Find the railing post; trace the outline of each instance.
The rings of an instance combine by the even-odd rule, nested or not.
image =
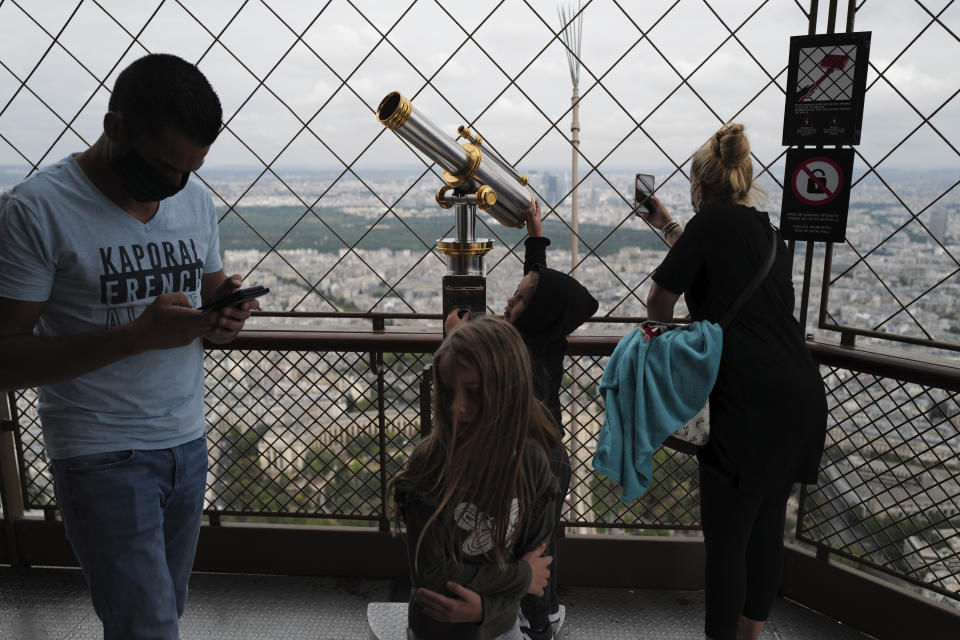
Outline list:
[[[828,303],[830,282],[829,282],[832,265],[833,243],[828,241],[825,246],[823,271],[822,276],[819,310],[817,324],[817,328],[824,328],[828,312]]]
[[[379,474],[381,493],[381,500],[379,526],[381,532],[390,532],[389,504],[387,466],[388,459],[386,451],[387,445],[385,407],[385,382],[383,352],[371,352],[370,355],[372,368],[377,376],[378,443]]]
[[[855,19],[857,8],[856,0],[848,0],[847,14],[846,31],[847,33],[851,33],[854,31],[854,27]]]
[[[802,285],[801,304],[799,324],[803,333],[806,333],[806,327],[809,299],[809,295],[812,277],[812,266],[814,254],[814,242],[809,240],[806,244],[806,248],[804,268],[804,276]]]
[[[810,0],[810,8],[808,16],[808,35],[814,35],[816,32],[816,25],[817,21],[819,0]]]
[[[14,527],[14,522],[23,518],[23,496],[19,467],[15,435],[16,424],[15,415],[15,396],[13,392],[0,395],[0,501],[2,505],[7,548],[10,564],[15,566],[20,564],[19,556]]]

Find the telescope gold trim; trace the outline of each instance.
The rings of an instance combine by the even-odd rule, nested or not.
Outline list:
[[[466,139],[471,143],[480,146],[482,142],[482,138],[480,136],[474,137],[469,129],[464,125],[460,125],[458,128],[458,134],[462,137]]]
[[[494,244],[492,240],[488,240],[471,242],[458,242],[454,241],[438,240],[437,247],[444,255],[451,256],[462,256],[466,257],[483,256],[487,254],[493,248]]]
[[[445,185],[436,192],[435,198],[437,203],[441,208],[448,209],[454,205],[451,202],[444,200],[445,196],[445,192],[454,190],[452,186]]]
[[[391,92],[382,100],[377,109],[377,115],[378,119],[383,125],[392,130],[398,130],[404,125],[412,112],[412,102],[398,92]],[[391,115],[385,119],[380,116],[386,105],[394,100],[398,100],[399,104],[392,111]]]
[[[459,172],[455,173],[451,173],[445,170],[442,173],[443,178],[449,187],[458,187],[466,184],[471,181],[479,168],[481,163],[482,155],[480,147],[470,143],[465,143],[461,145],[467,153],[468,160],[467,166]]]
[[[493,207],[497,200],[497,196],[494,189],[487,185],[483,185],[476,191],[476,197],[477,207],[482,210],[487,210]]]

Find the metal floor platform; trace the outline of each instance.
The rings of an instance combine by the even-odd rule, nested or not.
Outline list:
[[[388,580],[374,580],[247,575],[195,574],[191,580],[191,593],[181,625],[182,640],[220,639],[225,640],[265,639],[304,640],[368,640],[372,637],[366,619],[367,603],[388,601],[404,587]],[[693,640],[702,637],[703,592],[694,591],[668,591],[567,587],[559,592],[567,613],[562,640]],[[7,640],[56,640],[101,639],[101,625],[94,614],[82,575],[78,570],[1,567],[0,572],[0,638]],[[864,640],[868,637],[785,599],[779,599],[760,640]]]

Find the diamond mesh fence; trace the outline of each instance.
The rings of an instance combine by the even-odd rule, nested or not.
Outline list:
[[[571,148],[569,98],[557,89],[554,64],[569,51],[581,66],[580,107],[584,113],[604,113],[603,140],[584,138],[575,151],[583,170],[577,184],[566,185],[559,174],[546,174],[531,181],[557,234],[569,237],[573,192],[581,190],[584,212],[596,220],[580,230],[580,271],[608,289],[605,313],[635,315],[644,308],[635,283],[623,278],[613,256],[627,236],[652,249],[663,245],[631,212],[630,175],[613,167],[640,156],[648,166],[662,166],[661,196],[682,188],[689,149],[672,138],[688,126],[664,118],[677,109],[690,113],[705,136],[718,124],[782,102],[782,82],[785,47],[761,36],[774,25],[784,34],[804,30],[807,16],[793,0],[763,1],[749,11],[721,2],[647,2],[642,16],[619,1],[588,1],[574,17],[586,24],[586,42],[608,42],[596,57],[567,50],[552,5],[542,2],[441,3],[426,0],[390,4],[335,0],[312,8],[268,1],[193,3],[178,0],[130,5],[94,0],[38,6],[7,0],[0,5],[2,22],[36,37],[27,50],[1,49],[0,137],[10,158],[24,162],[28,172],[94,140],[112,78],[126,63],[148,51],[179,50],[209,74],[225,105],[225,128],[210,157],[249,167],[230,176],[207,169],[198,174],[211,188],[221,211],[221,233],[231,266],[260,281],[273,283],[272,310],[426,312],[438,309],[436,292],[418,291],[421,282],[433,281],[443,262],[433,243],[451,229],[449,217],[437,216],[431,198],[440,181],[438,169],[376,124],[372,110],[386,90],[399,87],[441,121],[465,122],[489,142],[511,121],[524,133],[500,141],[499,154],[517,164],[535,163]],[[521,236],[481,220],[481,227],[500,247],[490,261],[490,276],[516,267],[514,251]],[[687,20],[698,20],[710,36],[684,56],[672,38]],[[735,99],[713,76],[733,57],[745,87]],[[642,67],[667,70],[654,86],[640,92],[630,73]],[[381,175],[375,167],[383,157],[421,166],[402,175]],[[766,169],[781,156],[780,148],[766,144],[758,171],[776,186],[777,178]],[[53,79],[60,70],[70,70],[73,99],[58,99]],[[336,135],[339,120],[365,124],[349,137]],[[332,46],[340,32],[349,32],[349,46]],[[436,37],[429,52],[420,44],[425,32]],[[377,252],[402,245],[384,262]],[[328,169],[304,172],[304,163]],[[41,126],[47,135],[27,135]],[[768,130],[756,135],[775,140]]]
[[[283,522],[305,518],[333,521],[385,521],[389,481],[406,460],[419,438],[422,406],[429,407],[429,385],[424,396],[420,381],[432,354],[409,353],[212,350],[207,354],[205,391],[210,459],[206,511],[212,515],[251,519],[271,518]],[[591,467],[596,439],[603,422],[603,407],[598,388],[606,357],[570,356],[562,396],[573,479],[564,518],[569,526],[609,529],[695,529],[698,525],[696,460],[666,449],[657,453],[654,479],[648,494],[628,506],[620,502],[617,488]],[[49,509],[56,506],[52,480],[46,465],[34,390],[16,392],[25,506],[29,509]]]
[[[210,446],[210,480],[208,494],[210,508],[228,513],[339,514],[364,518],[377,514],[379,457],[376,379],[364,354],[296,352],[223,352],[213,352],[208,360],[206,390]]]
[[[432,355],[418,352],[338,352],[213,350],[205,362],[210,470],[205,511],[214,516],[292,523],[307,521],[389,525],[389,482],[418,442],[425,397],[420,382]],[[831,412],[819,486],[802,489],[795,538],[883,573],[892,575],[953,598],[960,596],[960,466],[955,453],[960,445],[960,393],[831,366],[821,367]],[[571,354],[561,396],[573,476],[563,516],[567,530],[609,533],[631,530],[699,530],[698,468],[695,459],[664,448],[655,453],[653,483],[641,498],[627,505],[620,500],[618,487],[592,469],[593,450],[604,418],[598,383],[607,357]],[[25,507],[48,510],[56,507],[52,481],[45,465],[34,391],[17,392],[17,435],[21,456]]]
[[[395,475],[418,439],[420,426],[420,374],[432,356],[422,353],[378,353],[228,350],[207,352],[205,388],[210,468],[206,500],[208,514],[248,517],[284,517],[299,516],[337,520],[381,520],[386,512],[383,500],[389,480]],[[46,509],[56,506],[53,485],[45,460],[34,390],[16,392],[18,436],[25,508]]]
[[[602,532],[639,528],[646,529],[697,529],[699,524],[698,467],[694,458],[666,449],[661,449],[654,455],[654,474],[648,491],[636,501],[626,504],[620,500],[620,489],[605,476],[595,471],[592,466],[597,438],[604,421],[603,401],[599,391],[599,384],[607,357],[579,356],[567,358],[565,364],[566,375],[561,386],[561,404],[564,408],[565,442],[571,462],[571,485],[567,500],[565,519],[568,526],[593,527]]]
[[[21,483],[25,507],[29,509],[39,509],[54,504],[55,500],[52,476],[47,468],[39,418],[36,410],[37,396],[35,389],[29,389],[11,393],[15,431],[20,469]]]
[[[797,539],[830,549],[833,553],[892,574],[956,599],[960,597],[960,466],[956,453],[960,444],[960,394],[918,384],[831,367],[822,367],[830,408],[829,428],[821,466],[820,485],[803,487],[803,515],[798,524]]]
[[[522,167],[550,163],[572,151],[582,168],[574,185],[560,171],[546,170],[531,177],[561,261],[570,259],[573,194],[578,194],[584,224],[578,227],[577,273],[602,292],[601,316],[643,315],[641,291],[658,259],[652,257],[636,275],[628,269],[637,248],[663,251],[662,241],[631,214],[631,172],[620,167],[657,168],[658,194],[669,206],[683,206],[689,153],[721,123],[735,119],[750,124],[757,173],[776,205],[781,197],[782,152],[777,114],[783,105],[787,37],[807,31],[810,3],[788,0],[745,3],[726,0],[652,0],[640,6],[615,0],[589,0],[561,22],[547,0],[508,0],[461,3],[420,0],[387,4],[356,0],[333,0],[318,4],[255,0],[121,2],[117,0],[64,0],[40,4],[3,0],[0,5],[0,163],[5,166],[0,188],[96,140],[112,82],[120,68],[146,52],[171,51],[198,63],[218,89],[225,108],[224,131],[207,160],[210,167],[229,163],[236,170],[203,169],[197,174],[215,194],[228,267],[274,288],[268,311],[430,313],[440,308],[436,277],[444,261],[433,245],[453,224],[432,205],[440,170],[377,124],[372,110],[386,92],[399,87],[439,123],[466,123],[512,164]],[[858,148],[847,242],[826,249],[820,327],[955,348],[960,326],[953,301],[960,286],[958,217],[957,73],[936,63],[959,51],[956,1],[912,0],[891,8],[873,1],[856,3],[856,29],[874,31],[862,141]],[[513,280],[521,235],[480,219],[481,230],[497,242],[488,264],[491,278]],[[561,63],[568,56],[577,69],[582,134],[575,148],[568,124],[572,109]],[[571,50],[562,34],[579,20],[584,49]],[[262,323],[316,322],[286,315]],[[383,172],[390,163],[414,169]],[[685,37],[693,24],[699,37]]]

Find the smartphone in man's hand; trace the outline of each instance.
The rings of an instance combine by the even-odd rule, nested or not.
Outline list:
[[[238,289],[226,295],[211,301],[197,309],[204,314],[214,311],[218,311],[228,307],[237,307],[243,303],[269,293],[269,288],[261,286],[253,286],[253,287]]]

